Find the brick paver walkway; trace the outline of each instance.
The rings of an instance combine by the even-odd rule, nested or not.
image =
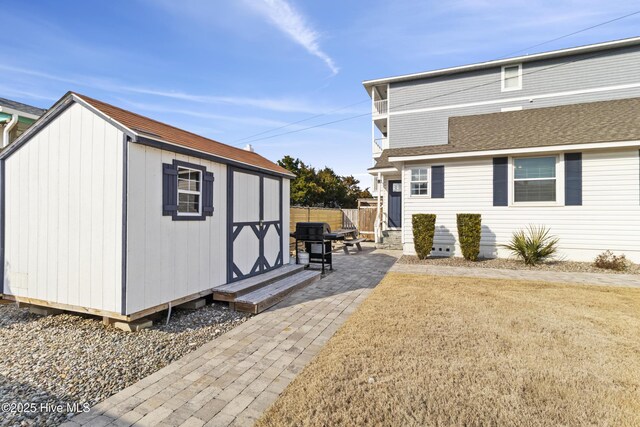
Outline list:
[[[400,264],[396,263],[390,270],[395,272],[417,274],[426,274],[440,276],[457,276],[483,278],[543,281],[561,283],[573,283],[606,286],[640,287],[640,275],[633,274],[616,274],[569,272],[525,270],[516,270],[481,268],[459,267],[426,265],[416,264]]]
[[[94,406],[90,412],[78,415],[65,425],[116,426],[250,426],[271,405],[294,377],[311,360],[378,283],[400,255],[397,251],[374,250],[366,246],[363,252],[347,256],[337,253],[334,258],[334,271],[321,280],[293,294],[272,309],[254,317],[232,330],[164,368]]]

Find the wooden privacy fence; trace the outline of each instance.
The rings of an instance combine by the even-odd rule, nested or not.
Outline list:
[[[361,235],[368,240],[374,241],[374,231],[376,215],[376,207],[363,207],[361,206],[358,210],[358,228]]]
[[[290,209],[290,231],[295,231],[297,222],[323,222],[328,223],[332,230],[337,230],[343,228],[357,228],[363,237],[373,241],[376,208],[369,206],[366,207],[362,206],[358,209],[321,208],[317,207],[302,207],[292,206]]]
[[[294,207],[296,206],[290,208],[290,231],[295,231],[297,221],[298,222],[323,222],[328,223],[332,230],[343,228],[343,214],[341,209],[308,207]]]
[[[359,228],[358,225],[358,221],[359,217],[358,213],[358,209],[342,209],[343,215],[343,222],[344,228]]]

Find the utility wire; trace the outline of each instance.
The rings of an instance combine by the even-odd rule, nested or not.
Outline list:
[[[324,113],[320,113],[300,120],[285,124],[281,126],[269,129],[246,137],[233,141],[231,142],[234,144],[268,133],[288,127],[297,124],[317,118],[332,114],[350,107],[361,104],[366,102],[370,102],[369,98],[364,100],[360,101],[337,108]]]
[[[231,142],[234,144],[245,141],[249,143],[273,138],[303,131],[350,120],[370,115],[370,112],[319,124],[267,137],[259,138],[254,138],[256,137],[282,129],[317,118],[329,115],[347,108],[367,102],[371,102],[370,98],[343,106],[327,112],[318,114],[274,128],[269,129]],[[639,14],[639,10],[616,18],[587,27],[528,47],[515,51],[494,59],[497,60],[506,58],[518,53],[530,50],[586,31]],[[495,83],[495,81],[439,95],[435,97],[414,101],[410,103],[396,106],[396,108],[453,94]],[[406,87],[396,90],[397,93],[410,88]],[[524,74],[522,75],[526,75],[545,70],[544,69]],[[560,64],[565,65],[576,61]]]
[[[584,28],[568,34],[540,43],[507,54],[497,59],[501,59],[509,57],[513,55],[533,49],[571,36],[590,30],[607,24],[621,20],[634,15],[640,14],[640,10],[633,12],[595,25],[588,27]]]

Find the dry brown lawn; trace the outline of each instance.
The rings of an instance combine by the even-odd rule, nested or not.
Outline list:
[[[347,425],[426,426],[468,425],[579,426],[640,426],[640,289],[606,287],[396,274],[391,272],[258,422],[257,426],[324,426]]]

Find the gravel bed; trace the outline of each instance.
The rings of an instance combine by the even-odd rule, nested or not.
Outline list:
[[[466,260],[462,257],[432,257],[422,260],[414,256],[403,255],[397,263],[404,264],[418,264],[440,266],[486,268],[517,270],[550,271],[571,272],[599,273],[612,274],[640,274],[640,265],[636,264],[630,264],[627,270],[623,271],[619,271],[599,268],[588,262],[558,261],[548,261],[532,267],[526,265],[521,261],[513,259],[500,258],[488,259],[480,259],[474,262]]]
[[[215,303],[194,311],[175,310],[168,325],[162,320],[152,328],[133,333],[120,331],[111,326],[104,326],[99,318],[72,314],[65,314],[43,317],[31,314],[27,309],[20,309],[13,305],[0,305],[0,404],[35,404],[37,409],[33,413],[0,411],[0,426],[56,426],[75,415],[66,410],[67,404],[93,405],[156,371],[245,321],[250,315],[229,310],[225,305]],[[41,405],[61,405],[66,409],[61,412],[44,408]]]

